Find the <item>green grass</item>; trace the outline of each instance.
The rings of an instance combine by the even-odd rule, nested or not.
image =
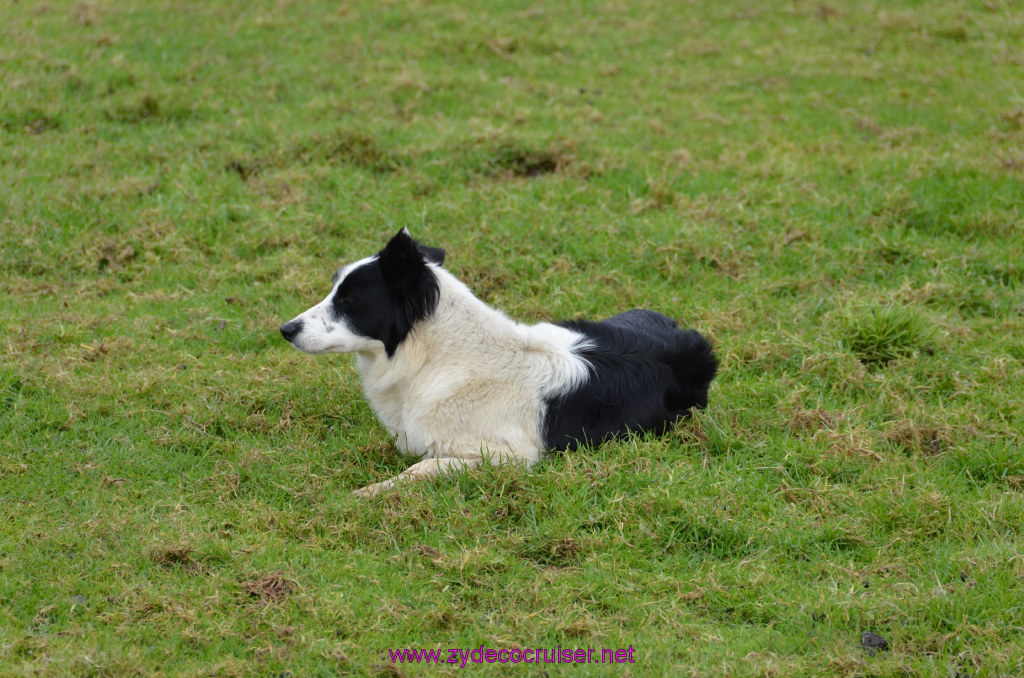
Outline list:
[[[693,2],[522,3],[332,2],[105,2],[4,2],[0,14],[0,675],[36,676],[519,675],[524,667],[391,665],[388,647],[635,648],[635,665],[546,666],[549,675],[1011,676],[1024,674],[1024,407],[1024,11],[1019,3]],[[533,471],[492,467],[358,502],[349,491],[407,467],[362,399],[350,358],[303,356],[283,344],[276,327],[321,298],[337,265],[376,250],[400,225],[449,253],[447,266],[483,298],[521,320],[608,315],[639,305],[668,313],[711,336],[722,362],[708,409],[662,438],[639,438],[548,459]],[[884,636],[890,647],[871,655],[859,643],[865,630]]]
[[[837,323],[840,345],[849,350],[864,364],[885,363],[900,357],[914,354],[919,351],[933,352],[932,343],[936,334],[936,328],[911,308],[892,305],[880,305],[876,303],[845,309],[841,312]]]

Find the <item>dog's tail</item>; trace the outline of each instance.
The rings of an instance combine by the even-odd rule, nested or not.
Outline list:
[[[711,343],[695,329],[678,331],[675,345],[666,359],[677,381],[677,389],[670,390],[666,396],[666,404],[670,410],[684,412],[693,408],[704,409],[708,402],[708,392],[710,384],[717,372],[718,362],[714,354]]]

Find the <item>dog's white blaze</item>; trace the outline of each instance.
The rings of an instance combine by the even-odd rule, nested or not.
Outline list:
[[[375,261],[379,258],[379,255],[375,254],[358,261],[351,263],[345,266],[338,271],[335,276],[335,281],[331,293],[328,298],[335,292],[337,288],[351,272],[363,266],[371,263]]]

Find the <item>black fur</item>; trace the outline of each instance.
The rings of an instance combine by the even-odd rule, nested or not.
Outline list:
[[[584,335],[590,340],[592,347],[580,350],[579,355],[590,363],[592,369],[586,382],[573,391],[547,400],[544,424],[544,440],[549,449],[567,449],[624,435],[629,431],[651,430],[660,433],[680,417],[688,415],[690,408],[706,408],[708,388],[718,368],[710,343],[696,330],[680,330],[674,320],[659,313],[645,310],[632,310],[600,322],[582,320],[568,321],[558,324]]]
[[[344,317],[353,330],[364,336],[382,340],[387,354],[390,358],[412,329],[415,323],[430,316],[436,308],[440,293],[438,280],[426,261],[439,264],[443,262],[444,250],[422,246],[414,241],[404,229],[389,241],[374,260],[348,273],[332,297],[332,311],[335,319]]]

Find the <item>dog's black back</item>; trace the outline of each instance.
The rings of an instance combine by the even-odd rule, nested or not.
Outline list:
[[[548,399],[544,423],[545,444],[551,449],[565,449],[624,435],[629,431],[653,431],[661,433],[679,417],[687,415],[691,408],[706,407],[708,389],[718,367],[710,343],[696,330],[680,330],[673,319],[653,311],[636,309],[599,322],[580,320],[561,322],[562,326],[586,336],[591,345],[577,353],[592,365],[588,380],[574,390]]]

